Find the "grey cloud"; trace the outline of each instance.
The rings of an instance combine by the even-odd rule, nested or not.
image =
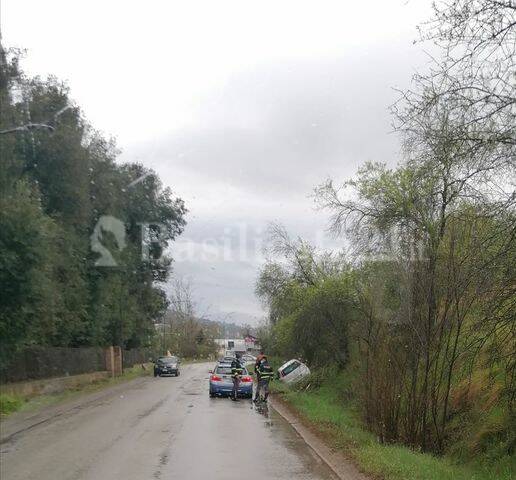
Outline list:
[[[141,149],[141,156],[173,175],[176,170],[194,172],[207,179],[269,195],[282,196],[295,189],[307,192],[327,175],[349,176],[366,160],[394,162],[397,152],[397,138],[389,133],[390,119],[387,107],[396,97],[385,77],[389,72],[386,59],[379,52],[363,65],[355,59],[335,59],[331,61],[302,62],[294,68],[287,65],[273,66],[232,78],[220,94],[200,102],[199,127],[172,132],[169,136],[162,138],[149,148],[148,144]]]
[[[185,199],[190,210],[187,228],[176,246],[175,272],[192,277],[201,307],[213,311],[219,318],[231,311],[240,319],[260,317],[261,307],[254,295],[254,285],[261,258],[255,254],[255,244],[270,220],[283,222],[294,236],[300,235],[312,241],[320,239],[326,225],[326,215],[314,211],[312,201],[308,197],[314,187],[330,175],[340,180],[352,175],[365,160],[383,161],[392,164],[397,160],[398,139],[390,133],[390,118],[387,107],[397,97],[390,87],[410,78],[408,57],[380,47],[373,52],[360,52],[353,57],[287,63],[267,66],[233,76],[224,87],[201,99],[194,128],[177,129],[153,142],[134,146],[124,156],[125,160],[139,159],[156,169],[167,185],[171,185]],[[202,247],[204,241],[219,250],[229,238],[232,251],[243,247],[247,256],[220,262],[220,257],[209,260],[198,257],[183,259],[176,253],[188,243]],[[249,231],[244,247],[237,231],[243,223]],[[324,246],[337,249],[344,241],[326,239]]]

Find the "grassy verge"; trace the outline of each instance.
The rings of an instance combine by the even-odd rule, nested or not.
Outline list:
[[[24,399],[20,396],[11,395],[7,394],[0,394],[0,415],[5,416],[18,410],[21,409],[24,403]]]
[[[153,374],[152,365],[148,365],[146,370],[142,369],[141,365],[138,364],[131,368],[125,369],[123,375],[113,378],[104,379],[82,386],[68,389],[62,392],[54,394],[46,394],[29,397],[18,395],[12,395],[0,393],[0,420],[17,411],[34,410],[45,406],[52,405],[74,398],[85,393],[92,393],[107,387],[131,380],[138,377]],[[212,361],[207,359],[199,359],[187,358],[182,360],[182,364],[202,363]]]
[[[31,397],[27,397],[20,395],[12,395],[0,393],[0,418],[4,418],[16,411],[20,411],[35,410],[43,407],[57,404],[65,401],[70,400],[87,393],[93,393],[107,387],[126,382],[141,376],[152,375],[152,367],[148,368],[144,370],[141,365],[135,365],[134,367],[124,370],[123,375],[113,378],[108,378],[100,380],[84,385],[67,389],[61,393],[39,395]]]
[[[374,435],[365,429],[359,418],[358,412],[352,401],[342,401],[342,386],[347,381],[343,378],[333,378],[332,382],[324,381],[316,388],[296,391],[290,390],[278,382],[273,382],[273,391],[289,403],[299,414],[325,436],[334,448],[340,449],[358,465],[361,470],[375,478],[390,480],[510,480],[514,471],[515,462],[514,458],[505,457],[504,460],[489,464],[480,460],[470,464],[460,464],[445,457],[438,457],[417,452],[400,445],[379,444]]]

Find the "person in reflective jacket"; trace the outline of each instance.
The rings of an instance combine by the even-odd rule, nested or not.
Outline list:
[[[269,384],[274,376],[274,372],[272,368],[269,364],[265,356],[260,360],[257,370],[256,368],[257,380],[257,386],[254,401],[256,404],[260,398],[260,393],[264,394],[263,395],[263,399],[266,403],[269,393]]]
[[[262,350],[261,350],[256,358],[255,365],[255,373],[259,374],[258,373],[259,365],[262,360],[262,359],[267,358]]]
[[[259,383],[260,377],[259,369],[260,365],[260,362],[265,359],[266,361],[267,359],[267,358],[262,350],[259,354],[257,357],[255,362],[254,371],[257,377],[257,384]]]
[[[238,358],[235,358],[231,364],[231,368],[233,383],[233,388],[231,397],[233,401],[237,401],[238,390],[241,376],[243,372],[243,368]]]

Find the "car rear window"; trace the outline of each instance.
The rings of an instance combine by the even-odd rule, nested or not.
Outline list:
[[[296,361],[292,363],[283,369],[282,372],[283,376],[285,376],[292,372],[300,366],[300,363]]]
[[[218,366],[216,369],[215,373],[225,375],[229,375],[232,373],[231,368],[231,366]],[[247,371],[244,367],[243,371],[243,375],[247,374]]]

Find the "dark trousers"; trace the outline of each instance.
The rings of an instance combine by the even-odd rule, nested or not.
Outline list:
[[[261,393],[263,394],[264,400],[267,400],[269,393],[269,379],[259,379],[257,383],[257,386],[255,394],[255,401],[258,401]]]
[[[238,376],[234,376],[233,379],[233,385],[232,396],[235,400],[237,398],[239,385],[240,383],[240,377]]]

